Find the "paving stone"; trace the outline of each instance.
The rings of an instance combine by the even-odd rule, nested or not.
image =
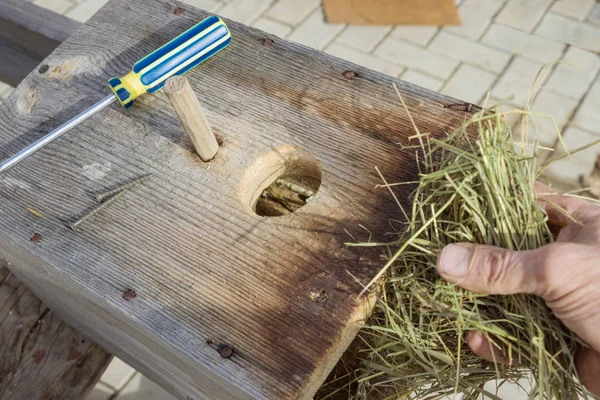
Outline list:
[[[90,18],[103,6],[109,1],[107,0],[86,0],[76,6],[69,11],[64,15],[79,22],[84,23]]]
[[[595,164],[597,156],[600,152],[599,146],[592,146],[573,155],[551,163],[544,174],[553,181],[569,190],[580,188],[579,177],[587,174],[592,170]],[[570,151],[586,145],[596,140],[600,139],[600,135],[569,126],[563,135],[565,144]],[[563,148],[558,147],[555,156],[564,154]]]
[[[401,79],[414,84],[425,88],[434,91],[438,91],[442,85],[443,81],[439,79],[435,78],[412,69],[408,69],[405,73],[401,75]]]
[[[528,100],[529,92],[540,69],[543,65],[543,63],[536,62],[525,59],[521,57],[517,56],[511,63],[495,85],[492,91],[492,95],[497,98],[505,99],[512,95],[516,96],[511,103],[520,107],[524,106]]]
[[[121,390],[124,386],[132,377],[136,372],[134,369],[119,359],[115,357],[111,362],[106,370],[102,376],[100,380],[101,383],[116,390]]]
[[[253,25],[253,26],[266,32],[277,36],[282,38],[291,32],[292,28],[286,25],[276,21],[264,17],[260,17]]]
[[[551,62],[560,59],[565,47],[564,44],[537,36],[502,24],[493,24],[482,39],[481,42],[490,46],[531,59],[544,62]]]
[[[344,27],[342,24],[329,24],[325,22],[323,11],[322,7],[319,7],[300,25],[295,29],[287,39],[293,41],[318,49],[322,49],[327,46]]]
[[[551,13],[547,13],[542,22],[535,32],[538,35],[558,41],[574,45],[595,52],[600,52],[600,28],[584,23],[575,21],[566,17]]]
[[[502,23],[527,32],[531,32],[536,26],[552,2],[552,0],[510,0],[505,6],[495,19],[495,23]]]
[[[455,34],[471,38],[472,39],[479,39],[491,22],[492,18],[503,5],[493,0],[466,0],[459,6],[459,12],[462,24],[458,26],[447,27],[443,30],[447,30]]]
[[[265,11],[270,7],[274,0],[233,0],[226,5],[226,6],[219,10],[219,15],[245,24],[249,24],[260,17],[264,11]]]
[[[596,4],[590,13],[586,21],[591,24],[600,27],[600,2],[597,2]]]
[[[439,29],[438,27],[430,26],[397,26],[391,32],[390,36],[395,39],[401,39],[421,46],[425,46],[428,44],[438,31]]]
[[[317,8],[318,8],[321,0],[279,0],[263,15],[270,18],[292,26],[296,26],[300,23]]]
[[[441,93],[451,96],[463,101],[479,105],[481,101],[491,87],[496,78],[495,74],[473,67],[469,65],[462,64],[454,74],[447,82],[441,91]]]
[[[397,77],[405,70],[402,66],[382,60],[372,55],[361,52],[357,50],[338,43],[336,41],[328,46],[325,51],[327,53],[365,67],[392,76]]]
[[[502,72],[512,56],[504,52],[494,49],[476,42],[442,31],[434,39],[429,46],[428,49],[435,53],[439,54],[462,61],[492,72],[498,73]]]
[[[66,0],[34,0],[33,4],[50,10],[58,14],[62,15],[65,13],[75,5],[73,2]]]
[[[174,396],[170,394],[149,379],[138,373],[117,396],[115,400],[177,400]]]
[[[371,52],[375,47],[392,29],[390,26],[367,26],[353,25],[345,28],[336,40],[338,42],[366,53]]]
[[[551,11],[567,16],[580,20],[584,20],[588,15],[596,3],[596,0],[559,0],[551,6]]]
[[[588,130],[588,131],[600,134],[600,114],[599,110],[600,102],[600,79],[598,79],[589,91],[583,101],[574,117],[572,123],[576,126]]]
[[[523,400],[528,398],[526,390],[528,391],[531,387],[531,383],[526,379],[521,379],[517,384],[509,382],[504,382],[495,380],[489,381],[485,384],[485,388],[488,392],[493,393],[500,399]],[[477,398],[479,400],[488,400],[489,396],[482,395]],[[501,384],[501,386],[497,385]]]
[[[559,63],[549,78],[545,86],[550,89],[564,96],[575,99],[579,99],[586,93],[598,72],[600,68],[600,56],[578,48],[570,46],[562,59],[570,64]]]
[[[485,105],[487,107],[497,106],[499,112],[503,112],[506,113],[504,117],[506,121],[507,125],[513,129],[513,137],[520,137],[520,131],[516,131],[520,125],[522,118],[521,114],[510,112],[520,108],[509,103],[504,102],[505,99],[495,98],[497,97],[490,96]],[[483,106],[485,104],[480,104]]]
[[[408,68],[413,68],[442,79],[447,79],[453,72],[459,64],[457,61],[447,58],[443,56],[434,54],[420,47],[391,38],[387,38],[374,50],[374,55],[391,62],[395,64],[399,64]]]
[[[535,98],[531,108],[531,112],[548,115],[553,117],[561,133],[571,117],[574,110],[578,104],[577,100],[564,97],[548,90],[542,89]],[[529,126],[529,134],[531,139],[537,138],[540,144],[551,148],[558,138],[555,127],[550,118],[531,116]]]
[[[99,382],[86,397],[85,400],[108,400],[116,393],[113,389]]]
[[[222,8],[223,4],[216,0],[181,0],[181,1],[190,5],[197,8],[209,11],[210,12],[215,12],[221,8]]]

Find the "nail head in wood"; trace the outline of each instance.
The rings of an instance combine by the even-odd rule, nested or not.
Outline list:
[[[216,154],[219,147],[217,140],[203,111],[200,103],[187,79],[182,76],[175,76],[168,79],[164,86],[164,91],[174,108],[181,121],[185,131],[189,135],[198,154],[203,161],[210,161]]]

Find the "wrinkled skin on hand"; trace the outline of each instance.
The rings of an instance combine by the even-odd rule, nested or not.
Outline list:
[[[466,289],[481,293],[494,294],[509,294],[526,293],[540,296],[563,323],[590,346],[585,348],[581,347],[576,355],[577,372],[586,388],[595,395],[600,396],[600,207],[582,199],[551,194],[553,189],[541,184],[536,186],[537,193],[551,220],[559,221],[563,226],[558,233],[556,242],[531,251],[516,252],[494,247],[462,243],[447,246],[438,257],[437,269],[441,277]],[[472,350],[484,359],[508,362],[508,358],[496,347],[491,345],[480,333],[473,331],[467,335],[467,341]],[[548,198],[581,222],[577,223],[552,206],[544,202],[543,198]]]

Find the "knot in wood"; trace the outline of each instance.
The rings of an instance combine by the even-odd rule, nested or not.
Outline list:
[[[268,38],[263,40],[263,46],[271,46],[275,43],[274,42],[272,39]]]

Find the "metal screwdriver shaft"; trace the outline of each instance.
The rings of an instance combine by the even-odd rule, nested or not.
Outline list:
[[[215,16],[210,16],[160,48],[137,62],[128,74],[120,78],[111,78],[108,83],[114,93],[29,146],[0,164],[0,173],[7,170],[61,136],[73,128],[108,106],[115,101],[119,101],[123,107],[130,108],[136,98],[145,93],[153,93],[163,88],[166,80],[171,76],[182,75],[228,46],[231,40],[230,32],[221,19]]]
[[[18,163],[61,136],[68,131],[83,122],[96,113],[103,109],[117,100],[114,95],[110,95],[98,103],[77,116],[53,131],[0,164],[0,173],[10,168]]]

